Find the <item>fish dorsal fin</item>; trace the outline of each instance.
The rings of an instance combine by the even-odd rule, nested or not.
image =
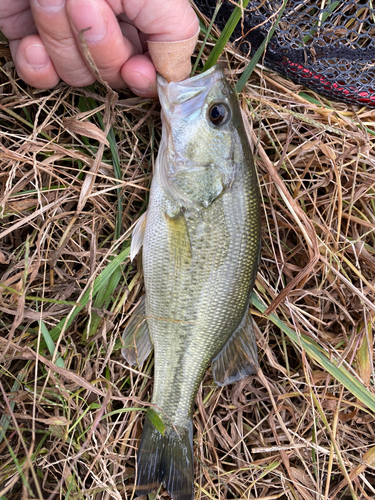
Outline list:
[[[171,216],[165,213],[165,217],[168,231],[168,235],[169,253],[176,269],[180,270],[184,268],[189,268],[191,264],[191,245],[186,220],[184,214],[180,211],[177,215]]]
[[[255,336],[253,329],[251,316],[248,308],[240,325],[232,335],[220,353],[216,356],[212,362],[212,371],[215,382],[218,386],[224,386],[238,381],[245,377],[256,373],[259,367],[258,363],[257,348]]]
[[[147,210],[138,220],[135,227],[133,231],[131,244],[130,255],[130,260],[132,261],[138,253],[143,244],[147,218]]]
[[[122,354],[129,364],[141,366],[153,348],[152,342],[150,337],[145,308],[145,295],[144,295],[135,309],[123,333],[122,338],[124,345],[122,349]]]

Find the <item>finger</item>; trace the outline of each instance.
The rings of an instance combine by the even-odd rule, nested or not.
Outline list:
[[[10,5],[8,9],[5,9],[5,6],[0,4],[0,31],[10,40],[16,40],[32,34],[36,34],[37,32],[36,28],[28,1],[23,3],[15,2],[20,10],[17,10]]]
[[[141,54],[147,50],[147,44],[144,48],[140,36],[141,34],[134,25],[128,22],[122,22],[120,17],[117,17],[122,34],[126,38],[132,42],[136,49],[137,53]]]
[[[13,59],[16,65],[18,76],[24,81],[30,85],[37,88],[47,89],[56,86],[60,79],[46,50],[41,39],[38,35],[32,35],[19,40],[10,42],[10,47]]]
[[[129,0],[125,2],[121,0],[107,0],[117,14],[124,12],[129,20],[141,31],[149,35],[149,39],[155,41],[179,41],[187,39],[195,35],[199,27],[198,19],[188,0],[155,0],[151,1]]]
[[[188,0],[155,0],[151,1],[129,0],[125,2],[121,0],[107,0],[120,19],[132,22],[141,32],[140,39],[143,44],[145,33],[150,41],[181,41],[192,37],[197,33],[199,26],[198,20]],[[154,96],[156,91],[156,72],[149,57],[134,56],[124,65],[121,72],[123,78],[136,95]]]
[[[156,70],[148,54],[143,54],[134,56],[125,63],[121,69],[121,76],[129,88],[137,95],[144,97],[157,97],[156,78]]]
[[[76,42],[65,8],[65,0],[30,0],[34,19],[40,36],[47,51],[60,78],[70,85],[75,86],[85,86],[93,83],[95,79],[86,64],[77,46]]]
[[[84,35],[91,55],[94,60],[101,76],[112,88],[124,88],[124,82],[121,76],[121,69],[124,63],[132,56],[138,53],[140,48],[128,38],[124,37],[118,21],[112,9],[105,0],[68,0],[67,7],[67,13],[72,24],[77,43],[79,43],[79,32],[85,29]]]
[[[11,2],[7,2],[3,0],[0,4],[0,18],[5,18],[19,13],[29,8],[29,0],[14,0]]]

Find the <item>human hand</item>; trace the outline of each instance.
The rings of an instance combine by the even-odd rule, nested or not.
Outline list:
[[[53,88],[61,79],[70,85],[77,87],[85,86],[94,82],[95,78],[86,63],[79,38],[79,31],[89,28],[84,34],[88,47],[101,76],[111,87],[119,89],[128,86],[137,95],[151,97],[156,95],[156,71],[148,54],[146,40],[157,41],[179,41],[192,37],[198,31],[198,20],[188,0],[0,0],[0,29],[10,42],[10,49],[19,76],[27,83],[37,88]]]

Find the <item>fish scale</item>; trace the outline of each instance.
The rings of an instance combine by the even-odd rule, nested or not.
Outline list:
[[[191,500],[193,492],[192,417],[197,391],[206,370],[211,362],[215,381],[222,386],[255,372],[258,366],[254,334],[248,314],[250,296],[258,266],[260,242],[260,209],[258,181],[237,98],[226,80],[221,67],[216,67],[203,74],[180,83],[168,83],[159,76],[158,89],[163,111],[163,132],[151,188],[146,223],[139,226],[144,230],[142,259],[146,293],[145,306],[148,329],[140,330],[149,336],[149,351],[153,347],[155,355],[154,384],[151,402],[166,428],[164,436],[146,418],[138,455],[137,493],[148,493],[163,482],[174,500]],[[134,338],[125,332],[123,353],[128,360],[134,359],[137,346],[130,345]],[[137,230],[133,241],[142,241]]]

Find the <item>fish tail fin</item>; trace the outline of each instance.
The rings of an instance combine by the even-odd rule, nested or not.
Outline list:
[[[144,495],[158,489],[162,482],[173,500],[192,500],[194,496],[193,479],[194,481],[192,440],[193,428],[191,420],[186,428],[177,427],[178,435],[173,428],[166,430],[164,436],[159,432],[147,417],[146,417],[138,453],[137,466],[137,480],[136,493]]]

